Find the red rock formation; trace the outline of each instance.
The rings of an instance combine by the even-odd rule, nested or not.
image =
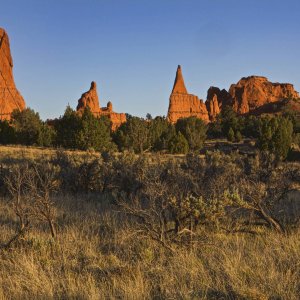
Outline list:
[[[277,102],[283,104],[282,99],[293,98],[299,98],[298,92],[294,90],[293,85],[288,83],[270,83],[266,77],[258,76],[243,77],[237,84],[232,84],[229,90],[229,94],[225,89],[221,90],[215,87],[211,87],[208,91],[206,104],[209,115],[211,121],[214,121],[217,115],[225,105],[231,106],[234,110],[240,114],[251,113],[267,113],[268,109],[272,114],[272,106],[268,105]]]
[[[218,98],[217,94],[213,94],[212,98],[208,101],[206,101],[206,105],[209,115],[210,121],[215,121],[215,120],[217,116],[220,112],[219,101],[218,103]]]
[[[13,76],[13,62],[10,50],[9,38],[5,30],[0,28],[0,119],[5,119],[9,120],[11,116],[12,111],[16,109],[21,110],[25,109],[25,102],[23,98],[19,92],[16,88]]]
[[[275,83],[269,82],[266,77],[256,76],[252,76],[243,78],[236,84],[231,85],[229,92],[233,99],[233,107],[235,111],[241,114],[247,113],[257,109],[261,106],[266,104],[276,102],[286,98],[299,98],[299,94],[294,89],[293,84],[283,83]]]
[[[101,111],[99,100],[97,92],[97,87],[95,82],[93,81],[89,90],[89,91],[86,92],[82,94],[81,98],[78,100],[77,111],[82,112],[87,107],[89,107],[92,113],[96,115],[100,113]]]
[[[106,107],[101,108],[100,105],[97,91],[97,87],[95,82],[92,82],[91,85],[90,90],[82,94],[81,98],[78,100],[77,111],[80,113],[82,113],[86,107],[89,107],[91,111],[94,115],[99,117],[102,116],[108,116],[111,122],[112,130],[116,130],[122,123],[126,122],[126,115],[123,113],[117,113],[113,112],[113,107],[111,102],[108,102]]]
[[[205,102],[208,111],[210,120],[213,121],[215,120],[217,115],[219,114],[221,110],[225,105],[229,105],[232,106],[233,101],[231,96],[225,89],[221,90],[219,88],[215,87],[210,87],[207,93],[207,99],[206,104]]]
[[[196,96],[188,93],[186,88],[184,82],[180,66],[178,66],[175,80],[171,95],[170,96],[169,106],[167,118],[171,123],[175,123],[180,118],[190,117],[193,116],[197,117],[205,121],[205,122],[209,122],[208,112],[206,107],[203,101]]]
[[[178,66],[174,83],[172,91],[172,94],[188,94],[187,89],[186,89],[180,65],[178,65]]]

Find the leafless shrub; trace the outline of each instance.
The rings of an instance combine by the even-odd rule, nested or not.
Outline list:
[[[219,153],[212,153],[203,160],[194,155],[190,155],[182,162],[175,161],[163,162],[159,161],[155,164],[144,164],[140,188],[137,194],[124,194],[122,188],[118,190],[118,203],[124,212],[135,219],[139,230],[153,239],[169,247],[174,243],[197,240],[201,229],[223,231],[230,233],[248,233],[255,234],[257,225],[272,228],[281,233],[286,233],[289,224],[284,224],[277,216],[276,205],[292,187],[293,179],[297,177],[298,172],[288,165],[278,165],[272,163],[272,158],[261,157],[249,158],[237,154],[227,155]],[[189,239],[184,238],[189,235]]]
[[[160,162],[157,164],[149,165],[144,168],[143,181],[143,185],[137,194],[128,195],[124,192],[116,193],[117,202],[122,211],[134,219],[140,233],[150,237],[172,251],[172,244],[178,244],[195,242],[203,239],[199,234],[198,227],[216,229],[219,225],[226,217],[226,206],[230,205],[230,198],[226,197],[215,197],[207,198],[202,194],[203,188],[198,186],[197,178],[193,177],[193,175],[183,168],[187,167],[173,162]]]
[[[45,222],[48,224],[52,237],[55,238],[56,234],[54,221],[55,217],[55,207],[52,198],[52,194],[57,188],[59,183],[56,177],[56,171],[53,166],[48,163],[34,164],[22,164],[12,167],[9,174],[4,180],[12,200],[14,211],[18,219],[18,228],[16,229],[16,233],[3,247],[9,247],[29,230],[30,226],[33,221],[40,221]]]
[[[54,223],[55,213],[55,208],[54,204],[52,200],[52,194],[58,189],[59,183],[57,177],[57,171],[51,164],[47,163],[43,163],[39,165],[35,164],[29,170],[28,174],[26,177],[26,185],[30,195],[31,199],[31,207],[32,215],[39,220],[47,222],[53,238],[56,236],[56,232]]]
[[[10,247],[13,242],[17,241],[20,237],[24,235],[29,228],[31,211],[30,210],[29,201],[30,197],[26,188],[26,180],[28,173],[28,165],[18,165],[20,166],[15,166],[11,168],[9,175],[5,179],[5,183],[10,194],[12,198],[13,208],[14,206],[14,211],[18,219],[18,226],[16,229],[16,234],[5,244],[1,246],[4,248]]]
[[[286,196],[293,188],[297,180],[297,176],[299,168],[291,164],[287,164],[283,163],[279,164],[270,156],[260,155],[252,159],[248,159],[245,161],[246,169],[240,173],[237,182],[233,185],[234,189],[232,195],[234,195],[233,203],[232,205],[244,213],[239,214],[240,219],[240,223],[251,226],[256,225],[265,226],[272,228],[281,233],[286,233],[291,226],[291,222],[285,222],[281,217],[279,219],[278,204],[283,202]],[[291,219],[286,217],[286,220]]]

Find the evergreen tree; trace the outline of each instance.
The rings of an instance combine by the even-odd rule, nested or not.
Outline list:
[[[228,132],[227,137],[228,141],[233,142],[234,142],[235,138],[234,130],[230,127],[229,131]]]
[[[27,145],[31,145],[38,144],[38,141],[42,125],[42,122],[38,113],[33,110],[29,108],[27,108],[21,111],[14,110],[11,117],[11,121],[16,133],[16,142],[22,144]]]
[[[7,120],[3,120],[2,122],[0,119],[0,144],[6,145],[7,144],[14,144],[16,141],[16,134],[15,130]]]
[[[181,132],[180,131],[172,137],[169,142],[168,149],[170,153],[175,154],[184,154],[188,153],[189,149],[189,145],[187,140]]]
[[[74,149],[78,147],[78,140],[77,140],[79,132],[80,131],[82,127],[81,120],[80,116],[69,106],[67,106],[64,115],[57,120],[56,121],[54,126],[57,134],[56,137],[56,144],[63,147],[67,148],[71,148]]]
[[[258,136],[259,121],[259,117],[254,116],[250,115],[245,117],[241,116],[238,118],[243,118],[244,120],[244,127],[242,130],[243,135],[250,138],[257,138]]]
[[[217,117],[217,122],[219,122],[224,137],[228,137],[229,132],[230,128],[235,132],[239,131],[241,132],[243,131],[244,123],[244,119],[243,117],[239,117],[235,111],[229,106],[225,106]]]
[[[48,125],[46,122],[41,125],[41,129],[39,135],[37,143],[39,146],[48,147],[50,147],[54,145],[55,140],[56,136],[56,132],[54,128],[55,127]]]
[[[111,135],[110,124],[110,120],[105,116],[98,118],[93,115],[89,108],[85,108],[85,109],[82,115],[81,122],[81,128],[77,135],[77,139],[76,143],[79,149],[85,150],[92,149],[99,151],[105,151],[110,150],[115,148],[112,142]]]
[[[291,121],[287,118],[279,116],[281,117],[269,117],[261,118],[259,126],[259,130],[258,145],[260,149],[264,151],[268,151],[275,154],[278,159],[284,159],[286,158],[292,142],[293,132],[293,125]]]
[[[243,138],[241,132],[239,131],[237,131],[235,135],[235,138],[236,142],[241,142]]]
[[[194,117],[191,117],[187,118],[183,118],[178,120],[175,126],[177,132],[181,132],[182,134],[188,142],[189,148],[190,150],[195,151],[200,150],[203,146],[204,142],[206,138],[207,126],[201,119]]]
[[[151,148],[155,151],[157,151],[166,150],[168,146],[168,142],[170,138],[174,135],[175,131],[174,126],[168,122],[166,118],[158,116],[150,122],[150,128],[149,126],[150,134],[150,140]]]
[[[114,135],[114,140],[117,145],[121,151],[127,149],[132,150],[137,153],[141,153],[150,147],[151,143],[150,130],[150,122],[138,117],[131,117],[118,128]]]

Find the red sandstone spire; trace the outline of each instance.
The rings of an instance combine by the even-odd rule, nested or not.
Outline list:
[[[182,66],[178,65],[177,72],[176,71],[176,76],[174,84],[172,91],[172,95],[174,93],[184,94],[188,94],[187,90],[185,86],[184,81],[182,74],[181,67]]]
[[[89,91],[85,92],[78,101],[77,110],[81,115],[82,113],[86,107],[89,107],[91,111],[95,116],[99,117],[104,116],[108,116],[111,122],[111,126],[112,130],[116,130],[122,123],[126,122],[126,115],[123,113],[116,113],[113,111],[113,107],[111,102],[107,102],[107,107],[100,108],[99,100],[97,92],[97,86],[95,82],[93,81],[89,90]]]
[[[9,39],[7,34],[4,29],[0,28],[0,120],[5,119],[10,120],[11,114],[14,109],[18,109],[20,111],[25,108],[25,102],[23,98],[17,89],[14,81],[13,72],[13,62],[10,50]]]

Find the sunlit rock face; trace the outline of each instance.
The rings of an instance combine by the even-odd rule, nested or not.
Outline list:
[[[23,98],[17,89],[14,81],[13,72],[13,62],[11,54],[10,49],[9,39],[7,34],[4,29],[0,28],[0,120],[5,120],[3,119],[10,120],[12,111],[16,109],[19,110],[23,110],[26,106],[25,102]]]
[[[281,108],[286,105],[293,105],[298,102],[292,99],[299,99],[299,93],[295,90],[293,85],[289,83],[271,83],[266,77],[258,76],[243,77],[237,84],[232,84],[228,93],[225,89],[221,90],[216,87],[211,87],[208,91],[206,104],[208,111],[210,120],[214,121],[217,115],[221,112],[223,107],[228,106],[232,107],[234,111],[240,114],[255,113],[259,114],[262,113],[271,113],[275,112],[273,103],[277,103]],[[289,98],[291,100],[282,101]]]
[[[211,121],[215,121],[217,116],[221,111],[223,106],[227,105],[231,106],[233,105],[233,101],[231,96],[225,89],[221,90],[219,88],[215,87],[210,87],[207,93],[207,99],[205,103],[207,108],[210,120]]]
[[[83,93],[81,97],[78,101],[77,110],[80,113],[82,113],[86,107],[89,107],[91,111],[95,116],[99,117],[104,115],[109,117],[109,118],[111,122],[112,130],[116,130],[122,123],[126,122],[126,115],[123,113],[117,113],[113,112],[113,107],[111,102],[108,102],[106,107],[100,107],[99,97],[98,96],[96,83],[93,81],[90,88],[87,92]]]
[[[188,93],[184,83],[184,80],[182,74],[181,68],[182,67],[178,66],[175,80],[171,95],[170,96],[168,113],[167,117],[170,123],[175,123],[179,119],[194,116],[201,119],[206,122],[209,122],[209,118],[208,113],[206,106],[203,101],[196,96]]]
[[[233,107],[235,111],[241,114],[247,113],[252,111],[265,104],[279,101],[288,98],[298,98],[299,96],[298,92],[294,90],[293,85],[288,83],[273,83],[269,81],[266,77],[258,76],[243,77],[237,84],[232,84],[229,90],[229,93],[233,99]]]

